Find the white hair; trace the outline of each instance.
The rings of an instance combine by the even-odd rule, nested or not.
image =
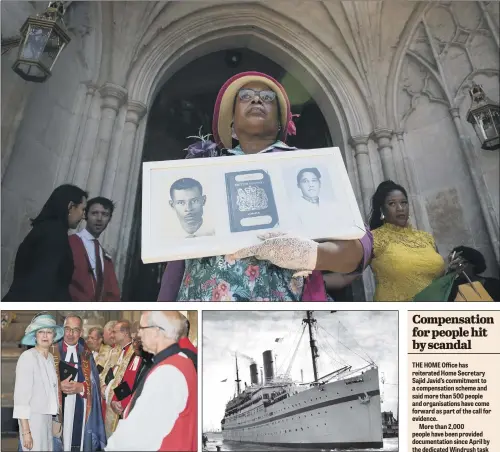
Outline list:
[[[108,330],[113,329],[117,322],[116,320],[111,320],[113,321],[108,321],[104,326],[103,330],[105,331]]]
[[[148,322],[149,326],[156,326],[161,328],[163,334],[168,338],[176,342],[182,337],[182,333],[184,332],[186,324],[185,323],[184,316],[181,317],[169,316],[164,315],[161,311],[150,311],[148,318]]]

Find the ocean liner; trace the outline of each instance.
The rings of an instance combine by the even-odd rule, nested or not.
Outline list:
[[[319,378],[317,370],[318,349],[314,333],[315,322],[312,311],[307,311],[303,323],[302,333],[287,371],[283,376],[275,376],[274,372],[272,351],[268,350],[263,353],[264,369],[264,378],[259,382],[256,362],[250,365],[250,385],[241,390],[237,360],[236,355],[236,396],[227,403],[224,417],[221,422],[221,430],[224,441],[255,443],[292,448],[344,449],[349,448],[383,448],[382,419],[378,369],[372,361],[365,367],[355,370],[350,366],[345,366]],[[306,384],[292,381],[288,374],[307,326],[309,333],[314,380]]]

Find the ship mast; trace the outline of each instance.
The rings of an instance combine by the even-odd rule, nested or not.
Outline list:
[[[241,390],[240,389],[240,384],[241,380],[239,378],[239,374],[237,358],[237,354],[235,354],[236,362],[236,379],[235,381],[237,385],[237,395],[240,395]]]
[[[312,318],[312,311],[306,311],[307,318],[302,321],[308,324],[309,333],[310,339],[310,345],[312,358],[314,378],[315,383],[318,379],[317,364],[318,350],[316,346],[316,342],[314,337],[312,325],[316,323],[316,319]]]

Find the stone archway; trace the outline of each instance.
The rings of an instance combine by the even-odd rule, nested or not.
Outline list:
[[[199,133],[205,135],[212,131],[212,119],[215,102],[220,87],[232,76],[238,73],[251,70],[258,70],[270,75],[283,83],[290,99],[292,113],[297,115],[294,122],[297,129],[296,135],[289,136],[287,141],[289,145],[305,149],[329,147],[335,145],[344,148],[341,137],[335,137],[334,143],[325,120],[317,104],[299,82],[278,64],[260,54],[244,48],[210,53],[190,62],[168,79],[157,94],[148,114],[147,129],[142,155],[142,162],[181,159],[185,158],[185,149],[194,141],[193,136]],[[143,264],[140,259],[140,243],[142,195],[142,188],[139,181],[129,249],[130,257],[127,263],[126,274],[122,289],[123,300],[155,300],[159,291],[160,283],[165,267],[165,263]],[[237,65],[231,62],[232,57],[237,58]]]
[[[250,49],[274,61],[281,66],[303,85],[318,105],[325,120],[335,144],[341,147],[354,190],[360,200],[360,193],[356,165],[348,144],[351,137],[369,135],[372,126],[362,89],[348,71],[336,58],[332,51],[299,24],[262,5],[236,5],[232,4],[206,8],[180,19],[160,33],[150,42],[146,44],[130,70],[126,87],[130,106],[138,105],[150,109],[158,91],[170,77],[182,67],[201,56],[215,51],[241,47]],[[129,162],[128,174],[121,175],[124,190],[122,195],[124,208],[120,218],[113,220],[121,226],[116,235],[116,243],[110,247],[117,250],[116,261],[120,279],[124,278],[124,272],[129,253],[136,192],[139,178],[147,120],[135,120],[121,157]]]

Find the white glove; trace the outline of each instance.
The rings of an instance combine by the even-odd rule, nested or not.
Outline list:
[[[293,275],[295,277],[309,275],[316,266],[318,247],[318,243],[312,240],[290,235],[282,232],[270,232],[258,236],[263,242],[260,244],[241,249],[227,257],[229,260],[240,259],[253,256],[260,260],[268,260],[273,264],[282,268],[297,270],[301,270]]]

